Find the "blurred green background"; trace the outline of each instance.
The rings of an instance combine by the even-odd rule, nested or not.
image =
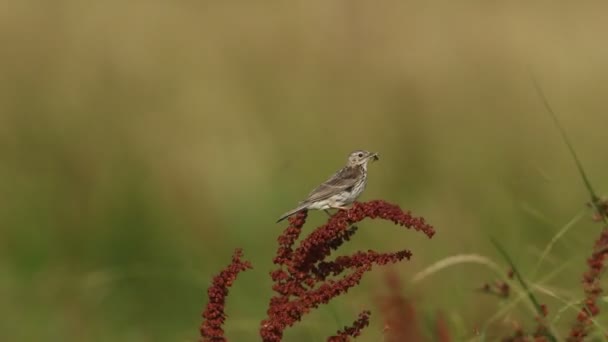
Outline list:
[[[467,253],[484,254],[507,268],[489,242],[490,235],[501,241],[528,278],[544,247],[560,228],[583,211],[588,197],[565,146],[531,85],[530,70],[534,72],[572,139],[596,189],[601,193],[608,185],[606,152],[608,119],[607,2],[367,1],[131,1],[21,0],[0,3],[0,295],[0,337],[1,341],[195,341],[211,277],[229,262],[233,249],[241,246],[256,268],[241,275],[228,298],[228,336],[235,341],[254,341],[271,294],[269,277],[277,236],[285,225],[273,222],[343,164],[349,151],[361,148],[379,152],[383,159],[371,166],[368,188],[360,200],[385,199],[423,216],[438,229],[434,239],[368,220],[342,254],[369,248],[384,251],[412,248],[414,259],[393,267],[404,281],[404,295],[412,297],[425,323],[443,312],[457,341],[466,339],[506,302],[474,291],[498,276],[480,265],[461,265],[442,271],[416,285],[409,285],[412,275],[444,257]],[[361,309],[373,309],[372,326],[364,332],[361,341],[380,341],[383,325],[376,298],[383,292],[383,270],[377,267],[359,287],[306,317],[302,323],[287,331],[286,341],[319,341],[353,320]],[[554,273],[545,286],[567,300],[582,298],[580,280],[590,248],[601,227],[585,215],[556,245],[533,282]],[[509,330],[514,319],[534,327],[533,315],[517,306],[495,328]],[[567,331],[576,312],[566,310],[557,328]],[[552,314],[564,304],[540,294]],[[315,211],[306,228],[311,230],[326,218]]]

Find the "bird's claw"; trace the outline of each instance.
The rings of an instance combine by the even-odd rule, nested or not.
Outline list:
[[[350,209],[352,209],[347,207],[341,206],[343,207],[338,207],[339,211],[340,210],[346,211],[347,217],[350,221],[352,219],[351,217],[351,213]]]

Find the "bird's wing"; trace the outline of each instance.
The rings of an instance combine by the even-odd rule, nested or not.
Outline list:
[[[360,167],[345,167],[336,173],[330,178],[319,186],[310,192],[305,202],[309,203],[324,200],[342,191],[344,191],[354,186],[360,178],[363,171]]]

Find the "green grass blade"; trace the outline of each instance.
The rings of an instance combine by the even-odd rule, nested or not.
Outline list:
[[[527,294],[528,298],[534,306],[536,310],[539,317],[544,317],[544,312],[539,301],[537,299],[524,279],[518,269],[509,255],[506,251],[498,241],[491,237],[490,236],[490,240],[495,247],[511,268],[515,277],[521,286]],[[546,337],[551,341],[556,342],[557,340],[553,333],[549,327],[547,327],[549,331]]]
[[[571,310],[577,313],[580,312],[581,306],[585,306],[585,298],[581,299],[566,301],[557,297],[553,297],[561,301],[564,305],[556,311],[556,313],[552,321],[552,324],[557,324],[560,319],[565,311]],[[601,325],[596,319],[590,317],[590,320],[595,327],[597,331],[601,332],[601,335],[603,335],[605,341],[608,341],[608,330]]]
[[[506,313],[517,305],[527,297],[527,293],[519,288],[521,287],[516,287],[511,284],[511,279],[505,278],[504,280],[510,284],[514,291],[515,298],[511,300],[508,304],[504,306],[497,312],[489,318],[484,323],[482,331],[487,331],[490,325],[497,321],[501,317],[503,317]],[[561,265],[553,270],[549,274],[544,277],[538,282],[535,284],[543,284],[551,280],[558,275],[562,273],[562,271],[568,267],[568,262]],[[531,308],[534,314],[537,310],[529,303],[528,303]]]
[[[538,95],[541,99],[544,106],[559,131],[564,142],[567,146],[573,158],[579,173],[588,191],[591,198],[591,204],[597,213],[601,214],[604,223],[608,223],[608,219],[606,213],[601,210],[599,206],[600,199],[595,192],[578,156],[565,130],[561,124],[555,112],[549,102],[539,83],[531,72],[532,81]]]
[[[544,106],[547,111],[558,129],[564,142],[567,146],[573,158],[584,183],[588,190],[593,201],[595,201],[599,199],[594,190],[584,169],[580,160],[577,155],[572,143],[570,141],[568,136],[556,115],[547,98],[535,77],[532,75],[532,80],[537,93],[541,99]]]
[[[463,264],[477,264],[485,266],[495,272],[500,276],[504,276],[504,270],[498,264],[487,257],[477,254],[459,254],[455,255],[449,256],[435,262],[413,276],[411,280],[412,284],[416,284],[437,273],[442,271],[442,270]]]
[[[556,242],[570,230],[574,226],[578,223],[585,213],[581,211],[555,234],[543,251],[536,265],[531,278],[536,278],[537,275],[544,260],[549,254]]]

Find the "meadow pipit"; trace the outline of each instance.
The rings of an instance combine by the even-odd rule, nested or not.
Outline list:
[[[367,181],[367,165],[370,160],[378,160],[378,154],[362,150],[358,150],[351,153],[348,158],[346,166],[345,166],[326,181],[310,192],[306,199],[298,204],[298,206],[282,215],[277,222],[279,222],[292,215],[305,209],[309,209],[326,210],[331,208],[340,209],[347,209],[346,206],[354,202],[365,189]]]

